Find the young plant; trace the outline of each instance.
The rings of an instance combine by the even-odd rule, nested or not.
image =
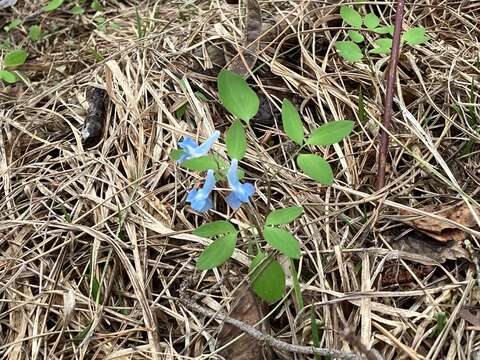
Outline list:
[[[19,49],[10,51],[6,54],[3,60],[4,69],[0,70],[0,80],[10,84],[17,82],[17,77],[14,73],[4,68],[15,68],[19,66],[23,65],[28,57],[28,53],[22,49]]]
[[[371,33],[381,35],[388,35],[393,36],[393,25],[380,26],[380,19],[373,13],[367,13],[364,17],[356,10],[350,6],[341,6],[340,11],[340,16],[345,23],[353,28],[346,32],[350,40],[336,41],[335,47],[339,55],[348,62],[357,62],[362,60],[364,56],[364,52],[371,54],[390,54],[392,46],[392,39],[388,37],[378,37],[373,40],[374,47],[367,50],[368,44],[363,51],[359,44],[364,43],[365,39],[364,33]],[[423,44],[427,42],[430,38],[425,34],[426,30],[422,27],[414,27],[404,33],[401,40],[410,46]]]
[[[231,208],[237,209],[244,203],[249,203],[255,192],[253,184],[240,182],[242,173],[238,168],[238,162],[244,158],[247,151],[247,142],[245,126],[259,110],[259,98],[242,77],[227,70],[222,70],[218,78],[218,89],[219,97],[223,106],[236,118],[226,132],[225,141],[230,162],[215,154],[209,154],[215,142],[219,140],[220,134],[217,130],[201,145],[186,136],[179,144],[180,149],[172,151],[171,156],[181,167],[196,171],[207,171],[206,179],[201,187],[188,191],[187,200],[195,211],[204,212],[213,208],[212,194],[217,180],[222,181],[227,180],[230,190],[225,200]],[[295,206],[274,210],[268,214],[260,228],[252,224],[251,229],[256,236],[253,240],[257,243],[258,250],[249,267],[249,275],[252,287],[256,294],[265,301],[271,303],[278,301],[283,297],[285,289],[285,274],[280,264],[275,258],[277,253],[290,258],[296,296],[299,304],[303,304],[293,260],[301,257],[300,243],[286,227],[303,214],[303,207]],[[286,135],[300,147],[297,164],[308,176],[322,184],[333,184],[333,172],[327,161],[315,154],[301,153],[306,147],[331,145],[340,141],[352,131],[354,123],[350,121],[338,121],[322,125],[316,129],[306,138],[303,123],[299,114],[295,107],[289,100],[285,99],[282,104],[282,122]],[[195,230],[194,234],[214,240],[202,253],[197,261],[197,269],[207,270],[221,265],[231,257],[235,249],[239,232],[231,223],[222,220],[204,224]],[[266,252],[259,243],[259,240],[268,244],[270,251]]]

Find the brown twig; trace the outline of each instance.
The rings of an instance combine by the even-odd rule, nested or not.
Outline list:
[[[397,66],[398,62],[400,47],[400,37],[402,28],[405,0],[398,0],[397,2],[395,20],[392,50],[390,60],[387,82],[387,88],[385,98],[383,125],[380,131],[380,146],[377,167],[377,188],[380,189],[384,187],[385,183],[385,170],[388,151],[389,139],[388,130],[390,126],[392,115],[392,108]]]
[[[203,307],[192,300],[187,294],[188,281],[185,281],[182,285],[180,291],[181,296],[180,301],[189,309],[207,317],[214,317],[219,320],[223,321],[240,329],[240,330],[256,339],[260,342],[264,343],[281,351],[285,351],[293,353],[312,355],[329,356],[334,358],[350,360],[360,360],[361,356],[354,353],[344,352],[339,350],[324,348],[318,348],[310,346],[295,345],[278,340],[272,336],[264,333],[249,325],[241,321],[231,318],[222,312],[221,311],[217,312]]]

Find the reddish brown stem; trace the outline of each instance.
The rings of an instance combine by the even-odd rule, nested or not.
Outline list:
[[[392,115],[392,109],[397,67],[400,49],[400,40],[404,11],[405,0],[398,0],[397,2],[395,20],[393,39],[392,50],[391,54],[387,82],[387,88],[385,98],[383,122],[383,127],[380,131],[380,146],[377,167],[377,188],[380,189],[384,187],[385,183],[385,170],[388,153],[389,140],[388,129],[389,131]]]

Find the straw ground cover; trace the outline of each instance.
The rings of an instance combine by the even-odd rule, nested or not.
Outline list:
[[[16,74],[25,81],[0,88],[0,353],[4,359],[140,359],[221,358],[225,337],[221,326],[224,312],[228,314],[245,285],[238,285],[249,276],[248,231],[238,244],[230,263],[203,273],[195,269],[196,258],[210,241],[191,232],[206,221],[228,219],[242,230],[251,224],[251,207],[233,212],[215,197],[215,210],[199,215],[185,203],[187,191],[200,184],[202,178],[177,166],[168,156],[185,134],[203,140],[216,129],[224,133],[233,120],[217,101],[216,74],[241,44],[244,25],[243,8],[218,0],[188,2],[147,2],[109,1],[80,15],[70,14],[70,1],[52,13],[37,12],[42,2],[27,1],[0,11],[1,28],[18,18],[24,22],[8,32],[0,32],[3,46],[28,48],[28,59]],[[243,161],[247,179],[257,186],[252,207],[264,217],[274,208],[301,205],[305,212],[292,229],[301,244],[302,257],[296,264],[302,297],[296,296],[288,260],[282,263],[288,275],[286,296],[275,304],[248,307],[264,325],[257,328],[283,342],[361,353],[363,347],[376,349],[385,359],[471,359],[478,352],[478,294],[476,265],[479,228],[418,209],[434,204],[446,209],[460,203],[473,210],[478,209],[479,171],[478,129],[479,31],[475,24],[480,6],[474,2],[449,1],[407,3],[403,29],[423,25],[431,39],[427,44],[401,48],[385,189],[375,189],[377,147],[389,56],[379,55],[351,64],[338,55],[333,44],[347,37],[337,1],[260,1],[264,28],[251,85],[263,97],[254,132],[247,132],[249,148]],[[322,187],[301,174],[289,156],[296,147],[285,138],[277,113],[285,96],[299,107],[305,127],[311,130],[326,122],[344,119],[355,120],[354,132],[341,144],[315,150],[332,165],[336,182],[331,187]],[[85,117],[87,93],[92,86],[104,87],[109,97],[105,133],[99,145],[89,150],[82,145],[80,129]],[[405,210],[450,224],[467,235],[469,253],[462,243],[433,243],[405,224]],[[374,11],[387,25],[394,22],[392,2],[370,2],[363,5],[365,12]],[[269,358],[314,358],[275,347],[263,351]],[[42,41],[29,41],[29,27],[42,26]],[[398,248],[409,241],[418,247]],[[216,151],[226,152],[224,145],[216,144]],[[211,312],[200,312],[192,303]]]

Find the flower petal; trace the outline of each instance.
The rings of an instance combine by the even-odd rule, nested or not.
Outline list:
[[[186,136],[187,137],[184,137],[182,141],[178,143],[179,147],[187,151],[187,152],[191,152],[188,150],[198,147],[198,145],[196,141],[191,138]]]
[[[207,173],[207,177],[204,184],[202,188],[198,189],[194,189],[190,191],[187,196],[187,202],[190,202],[193,209],[197,211],[202,212],[206,211],[212,208],[213,204],[210,194],[215,186],[215,182],[214,171],[210,168]]]
[[[232,192],[225,198],[225,200],[230,207],[234,209],[238,209],[241,205],[242,201],[236,196],[236,193]]]
[[[203,156],[208,153],[208,152],[213,145],[218,139],[220,135],[220,131],[214,131],[210,137],[203,143],[199,146],[198,146],[191,152],[191,156],[194,157],[199,157]]]
[[[245,184],[240,184],[240,186],[241,190],[236,192],[237,197],[243,202],[248,202],[250,197],[255,193],[255,188],[252,184],[248,183],[243,183]]]
[[[213,207],[213,205],[211,197],[209,197],[205,199],[194,199],[191,203],[192,208],[197,211],[200,212],[205,212],[209,210]]]
[[[232,159],[231,164],[227,173],[227,178],[230,188],[234,191],[236,191],[240,186],[241,185],[238,178],[237,170],[238,164],[238,160],[236,159]]]

